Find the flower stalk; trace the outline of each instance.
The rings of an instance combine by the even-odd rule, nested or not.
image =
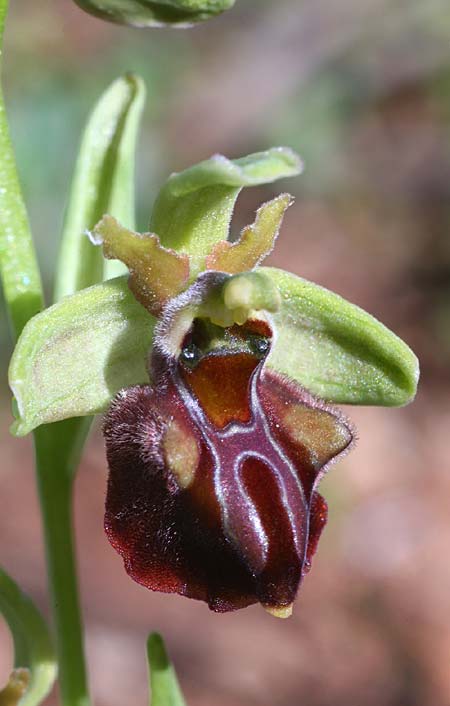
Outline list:
[[[47,570],[52,596],[52,608],[57,636],[57,652],[62,706],[88,706],[88,699],[85,664],[72,534],[71,498],[73,477],[85,435],[78,419],[72,419],[53,426],[43,426],[34,433],[37,482],[39,492],[41,514],[45,537]],[[28,320],[41,310],[44,304],[40,273],[34,250],[31,232],[19,182],[14,153],[10,138],[3,97],[0,93],[0,270],[13,339],[18,337]],[[8,5],[7,0],[0,0],[0,47]]]
[[[58,658],[61,706],[88,706],[90,702],[88,691],[83,641],[83,631],[81,619],[76,572],[72,523],[72,493],[74,473],[77,467],[85,436],[84,429],[89,429],[89,419],[80,427],[79,419],[75,418],[53,425],[45,425],[34,432],[37,481],[46,548],[47,566],[56,636],[56,646]]]

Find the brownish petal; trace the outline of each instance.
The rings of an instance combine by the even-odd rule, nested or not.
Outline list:
[[[234,274],[245,271],[251,270],[263,261],[266,256],[272,251],[286,210],[292,202],[292,197],[288,194],[282,194],[273,200],[264,204],[258,209],[255,222],[243,229],[239,240],[235,243],[221,240],[217,243],[206,258],[205,265],[207,270],[215,270]]]
[[[190,270],[189,257],[166,248],[161,245],[157,235],[150,233],[141,234],[131,231],[124,227],[114,218],[110,216],[105,216],[94,229],[93,237],[94,242],[102,243],[105,257],[111,259],[118,259],[128,266],[130,273],[129,286],[137,300],[154,315],[159,315],[167,301],[183,291],[187,286]]]
[[[263,406],[267,416],[271,432],[298,468],[301,475],[301,482],[309,499],[315,487],[331,461],[335,462],[341,455],[349,451],[354,442],[355,432],[352,424],[340,411],[316,398],[296,384],[273,371],[265,369],[260,386],[260,394]]]

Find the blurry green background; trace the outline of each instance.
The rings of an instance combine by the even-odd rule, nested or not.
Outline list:
[[[307,163],[303,177],[244,192],[232,226],[237,231],[251,220],[258,204],[286,188],[296,196],[271,262],[331,288],[373,313],[405,339],[420,357],[423,377],[417,403],[403,410],[347,409],[359,428],[359,446],[322,484],[331,507],[329,524],[291,621],[277,621],[256,607],[229,616],[213,616],[205,606],[181,598],[151,594],[130,581],[102,533],[102,510],[106,473],[101,434],[94,432],[77,480],[76,507],[82,594],[92,681],[98,706],[146,703],[144,636],[152,629],[163,630],[192,706],[450,706],[450,568],[448,558],[450,536],[448,436],[450,417],[450,16],[448,0],[239,0],[232,11],[191,31],[125,29],[91,18],[68,0],[12,1],[5,43],[5,93],[21,176],[46,285],[49,290],[66,198],[83,123],[97,96],[116,76],[128,70],[139,72],[147,83],[148,98],[138,155],[138,209],[140,229],[145,230],[157,188],[168,175],[219,151],[232,158],[282,143],[298,150]],[[6,372],[11,346],[3,313],[0,331],[0,441],[0,561],[48,613],[48,602],[30,444],[7,436],[10,417]],[[0,680],[10,669],[10,641],[5,627],[0,624]]]

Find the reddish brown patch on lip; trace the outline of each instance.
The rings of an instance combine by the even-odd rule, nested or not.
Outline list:
[[[342,414],[312,396],[295,383],[264,367],[265,344],[258,356],[258,337],[271,334],[264,322],[247,322],[246,327],[234,327],[213,341],[218,346],[206,354],[209,333],[218,333],[198,324],[184,345],[193,347],[192,368],[188,357],[171,358],[155,347],[152,365],[153,385],[135,386],[119,393],[106,416],[104,428],[110,470],[104,527],[112,546],[122,555],[126,570],[133,579],[152,590],[176,593],[207,602],[212,611],[232,611],[257,602],[278,617],[288,617],[303,576],[307,573],[327,517],[327,505],[315,488],[327,465],[352,444],[353,430]]]
[[[194,393],[206,415],[214,426],[221,429],[233,421],[244,423],[248,423],[251,418],[249,391],[250,377],[260,361],[258,357],[248,353],[236,353],[227,355],[212,354],[203,358],[194,369],[181,368],[181,373],[184,381]]]

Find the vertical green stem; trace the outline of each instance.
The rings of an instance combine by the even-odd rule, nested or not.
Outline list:
[[[39,270],[35,255],[26,211],[17,174],[14,153],[10,138],[2,92],[0,86],[0,271],[11,324],[14,334],[18,336],[27,320],[41,309],[43,305],[42,287]],[[3,31],[8,4],[7,0],[0,0],[0,69]]]
[[[72,524],[72,492],[74,472],[85,437],[78,418],[59,423],[41,427],[35,433],[35,445],[37,477],[47,556],[47,565],[52,597],[52,606],[56,632],[60,690],[62,706],[88,706],[89,702],[83,644],[83,631],[81,622],[76,573]],[[74,435],[78,430],[78,439],[74,441]]]
[[[85,426],[78,418],[38,429],[35,434],[35,445],[37,476],[46,546],[47,568],[52,596],[53,612],[56,630],[61,706],[88,706],[89,700],[86,679],[82,629],[80,616],[72,528],[72,486],[74,473],[86,434]],[[26,211],[17,174],[14,152],[11,144],[2,93],[0,89],[0,271],[13,337],[17,337],[28,320],[43,307],[42,287]],[[4,23],[8,5],[7,0],[0,0],[0,52],[2,43]]]

